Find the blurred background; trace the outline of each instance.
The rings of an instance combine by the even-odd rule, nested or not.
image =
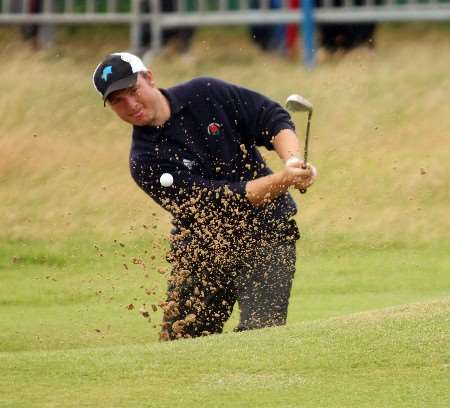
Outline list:
[[[450,17],[449,0],[169,0],[1,0],[0,24],[21,24],[21,35],[36,48],[48,47],[55,41],[56,26],[69,24],[75,26],[126,24],[129,30],[129,48],[137,53],[153,52],[157,53],[168,44],[179,52],[188,52],[195,31],[202,27],[246,26],[251,39],[262,49],[292,56],[299,52],[299,26],[301,31],[306,63],[312,65],[314,61],[314,52],[317,46],[333,53],[339,50],[349,50],[362,45],[373,48],[375,44],[375,34],[378,23],[395,22],[435,22],[448,21]]]

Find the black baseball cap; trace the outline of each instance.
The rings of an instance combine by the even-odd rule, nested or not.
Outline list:
[[[146,72],[147,69],[141,59],[135,55],[125,52],[109,54],[96,68],[93,75],[93,82],[96,89],[102,96],[104,103],[109,95],[113,92],[131,87],[136,83],[139,72]]]

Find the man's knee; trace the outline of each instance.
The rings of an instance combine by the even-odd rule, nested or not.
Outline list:
[[[239,325],[233,330],[237,332],[264,328],[277,326],[281,326],[286,324],[287,316],[287,308],[285,309],[281,310],[272,310],[271,312],[257,313],[255,312],[250,315],[246,316],[241,315],[241,319]]]

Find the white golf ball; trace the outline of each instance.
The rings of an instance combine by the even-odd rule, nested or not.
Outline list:
[[[172,175],[169,173],[163,173],[160,178],[160,182],[163,187],[170,187],[173,183],[174,180]]]

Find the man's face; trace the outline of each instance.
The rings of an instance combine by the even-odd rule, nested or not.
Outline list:
[[[139,126],[160,124],[162,108],[162,100],[161,95],[154,82],[151,73],[138,74],[138,79],[133,87],[128,88],[114,92],[108,97],[108,103],[112,110],[123,120],[133,125]]]

